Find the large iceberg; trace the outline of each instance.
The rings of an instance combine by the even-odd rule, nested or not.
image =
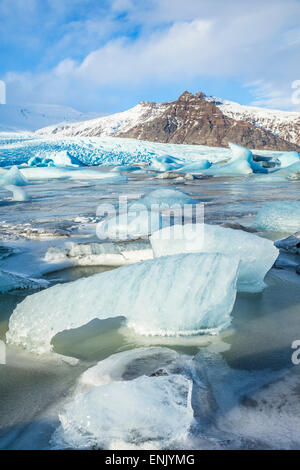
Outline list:
[[[16,307],[10,319],[7,340],[12,343],[18,344],[38,353],[51,351],[51,340],[57,333],[82,326],[97,318],[101,320],[114,317],[126,317],[129,326],[139,333],[149,335],[186,335],[200,333],[215,334],[230,324],[232,310],[236,295],[236,287],[239,259],[234,256],[229,257],[219,254],[195,254],[183,254],[159,258],[127,266],[62,285],[57,285],[37,294],[28,297]]]
[[[169,447],[187,438],[190,427],[193,421],[193,410],[191,404],[192,382],[181,375],[167,375],[169,376],[151,377],[143,376],[130,381],[118,382],[93,388],[87,392],[75,395],[74,399],[66,405],[60,416],[61,425],[56,432],[53,440],[56,446],[60,448],[93,449],[144,448],[164,448]]]
[[[237,287],[239,291],[256,292],[262,291],[265,286],[264,282],[264,278],[266,274],[273,265],[279,253],[273,242],[250,233],[234,229],[221,227],[216,225],[200,224],[187,224],[185,225],[176,225],[172,227],[167,227],[153,234],[150,239],[153,250],[154,256],[158,257],[180,253],[200,252],[211,253],[221,253],[230,257],[237,256],[240,260],[240,264]]]
[[[229,144],[231,151],[231,156],[230,160],[225,163],[220,162],[212,166],[206,170],[204,170],[204,174],[207,174],[215,176],[232,176],[247,175],[253,173],[252,166],[254,164],[252,156],[252,152],[246,148],[229,142]]]
[[[296,163],[300,163],[300,158],[298,152],[294,151],[292,152],[287,152],[282,154],[276,155],[276,159],[280,162],[280,166],[281,168],[285,168],[290,166]]]
[[[182,166],[182,161],[177,158],[170,155],[165,155],[163,156],[157,156],[152,158],[151,165],[150,169],[151,168],[155,170],[162,171],[169,171],[177,169],[181,166]]]
[[[268,231],[292,233],[300,230],[300,202],[296,201],[295,202],[289,201],[280,201],[278,202],[272,202],[264,204],[260,210],[259,210],[253,223],[253,227],[261,230]]]
[[[208,161],[208,160],[204,159],[202,160],[198,160],[190,162],[185,163],[184,165],[177,170],[179,172],[196,174],[199,173],[203,174],[203,170],[210,168],[212,164]]]

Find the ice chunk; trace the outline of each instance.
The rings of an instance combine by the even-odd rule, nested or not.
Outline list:
[[[109,172],[94,171],[90,169],[86,168],[80,168],[38,167],[30,167],[26,168],[23,168],[19,171],[29,180],[57,179],[97,179],[101,180],[102,179],[114,181],[126,181],[126,178],[120,175]]]
[[[183,192],[178,190],[168,189],[159,189],[153,191],[146,195],[141,198],[138,202],[141,206],[145,206],[146,209],[150,209],[155,205],[159,209],[165,209],[177,207],[182,207],[187,204],[197,204],[197,201]]]
[[[18,202],[30,201],[30,197],[29,196],[23,188],[17,186],[9,185],[10,186],[5,186],[5,189],[9,191],[13,194],[12,200]]]
[[[295,254],[299,255],[300,253],[300,232],[296,232],[296,233],[292,235],[285,239],[276,241],[275,244],[277,247],[293,254]]]
[[[116,381],[134,379],[141,375],[151,375],[177,359],[178,353],[168,348],[156,347],[150,347],[148,348],[139,348],[114,354],[104,360],[99,362],[96,366],[90,368],[82,374],[79,381],[80,385],[89,386],[87,387],[104,385]]]
[[[17,290],[24,289],[37,289],[48,286],[48,281],[44,280],[39,280],[31,278],[17,274],[5,271],[0,271],[0,293],[5,293]]]
[[[252,226],[261,230],[268,231],[292,233],[300,230],[300,202],[282,201],[277,202],[272,202],[264,204],[257,214]]]
[[[91,266],[95,265],[110,266],[121,266],[153,258],[153,254],[150,242],[117,243],[68,243],[64,248],[56,248],[50,247],[45,256],[45,261],[52,263],[59,261],[68,261],[80,266]]]
[[[193,421],[193,413],[191,402],[192,382],[178,374],[169,376],[155,377],[142,376],[131,381],[117,382],[93,388],[85,393],[76,395],[60,415],[61,427],[55,432],[54,441],[58,448],[94,449],[141,448],[145,446],[157,448],[165,448],[176,444],[178,440],[182,441],[187,438],[189,429]]]
[[[18,168],[19,167],[13,166],[10,170],[6,171],[0,179],[0,187],[3,186],[7,186],[11,185],[16,186],[22,186],[27,185],[27,181],[26,179]]]
[[[253,173],[251,164],[253,164],[252,152],[246,148],[229,142],[229,144],[231,151],[231,157],[229,161],[225,163],[219,163],[212,165],[209,169],[205,170],[205,174],[216,176],[221,176],[223,175],[228,176],[232,176],[247,175]]]
[[[294,151],[292,152],[287,152],[276,156],[276,159],[279,160],[281,168],[285,168],[290,166],[296,163],[300,163],[300,158],[298,152]]]
[[[97,224],[97,235],[99,239],[104,240],[108,239],[115,240],[135,240],[149,235],[163,226],[161,217],[159,213],[152,213],[147,210],[142,210],[138,212],[129,209],[128,213],[117,214],[117,215],[107,219],[105,219]]]
[[[95,318],[102,319],[122,316],[127,318],[128,326],[133,328],[139,333],[150,335],[186,335],[200,332],[214,334],[229,325],[236,294],[236,283],[239,260],[233,256],[229,258],[220,254],[183,254],[155,259],[127,266],[62,285],[57,285],[37,294],[28,297],[17,306],[10,319],[7,340],[40,353],[51,350],[51,340],[57,333],[85,325]]]
[[[216,225],[200,224],[188,224],[184,225],[176,225],[172,227],[167,227],[158,232],[154,233],[150,238],[153,251],[155,257],[192,252],[221,253],[229,256],[237,256],[240,260],[240,264],[237,287],[239,291],[256,292],[262,291],[265,286],[263,281],[266,274],[273,265],[278,255],[278,250],[271,241],[244,231],[221,227]]]
[[[202,173],[202,171],[211,167],[211,163],[207,160],[199,160],[192,162],[188,162],[177,170],[178,172],[191,173]]]
[[[177,158],[170,155],[166,155],[164,156],[158,156],[153,158],[151,162],[151,168],[156,170],[163,171],[170,171],[178,168],[182,165],[182,161]]]

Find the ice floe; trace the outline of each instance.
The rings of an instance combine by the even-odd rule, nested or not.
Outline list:
[[[185,225],[176,225],[172,227],[166,227],[160,231],[153,233],[150,239],[153,250],[154,256],[158,257],[180,253],[200,252],[211,253],[220,253],[230,256],[237,256],[240,260],[240,264],[237,287],[239,291],[258,292],[262,291],[265,286],[264,282],[264,278],[275,262],[279,253],[273,242],[250,233],[244,231],[221,227],[216,225],[200,224],[187,224]]]
[[[233,256],[229,257],[219,254],[196,254],[192,253],[163,257],[123,267],[63,285],[57,285],[39,293],[28,297],[17,306],[10,319],[7,337],[9,342],[21,345],[35,352],[41,353],[51,351],[51,340],[57,333],[82,326],[97,318],[101,320],[114,317],[125,317],[129,326],[139,333],[147,335],[188,335],[198,333],[216,334],[231,323],[231,312],[236,298],[236,285],[239,259]]]

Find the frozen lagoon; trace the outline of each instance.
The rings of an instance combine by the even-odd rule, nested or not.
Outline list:
[[[299,278],[294,268],[300,263],[300,256],[282,253],[277,266],[285,269],[271,269],[265,280],[267,287],[259,294],[238,293],[230,327],[216,336],[166,337],[140,335],[128,327],[122,318],[95,320],[82,327],[57,334],[52,342],[56,353],[79,359],[77,366],[62,362],[55,356],[37,356],[13,345],[7,345],[7,366],[0,366],[1,389],[0,448],[44,448],[71,444],[57,415],[68,417],[67,402],[72,407],[73,400],[86,400],[79,393],[85,394],[87,390],[78,390],[78,380],[82,373],[102,360],[122,351],[136,350],[136,357],[126,360],[122,377],[128,380],[155,373],[160,377],[163,370],[172,377],[177,374],[193,382],[193,392],[189,402],[185,402],[187,430],[185,437],[176,432],[176,427],[172,424],[171,442],[160,441],[162,421],[156,421],[155,446],[182,448],[299,448],[299,395],[300,371],[291,362],[292,342],[300,338],[300,299]],[[265,174],[262,181],[256,176],[205,178],[179,182],[174,179],[157,179],[153,172],[123,173],[127,181],[112,181],[84,178],[85,169],[81,168],[80,179],[36,180],[25,187],[32,200],[26,202],[11,201],[9,192],[0,189],[1,231],[1,244],[0,261],[2,270],[37,279],[47,279],[51,285],[70,281],[110,269],[98,264],[92,265],[95,253],[99,256],[97,245],[90,249],[91,243],[99,243],[95,233],[96,209],[101,202],[117,203],[119,195],[127,194],[131,203],[154,190],[167,188],[182,191],[192,198],[205,204],[205,222],[212,224],[240,224],[251,227],[259,208],[269,201],[299,201],[299,182],[295,180],[267,181]],[[149,441],[149,426],[142,430],[138,442],[133,442],[128,434],[123,438],[124,423],[114,423],[120,427],[119,443],[102,433],[101,422],[93,423],[97,445],[106,445],[114,448],[155,445]],[[4,340],[10,316],[18,303],[36,290],[17,289],[0,295],[0,338]],[[147,258],[148,243],[145,239],[141,241],[114,243],[111,253],[122,258],[130,249],[138,261],[140,256]],[[180,356],[173,368],[165,363],[165,354],[157,352],[154,369],[149,368],[149,361],[138,349],[153,346],[170,348]],[[215,161],[223,159],[229,150],[202,148],[202,155],[214,155]],[[258,235],[274,240],[285,238],[290,232],[264,232]],[[97,173],[106,172],[112,167],[93,167],[86,170]],[[137,413],[133,426],[139,426],[141,415]],[[118,396],[118,384],[114,382],[113,395]],[[87,445],[76,436],[76,446]],[[119,388],[137,391],[133,385]],[[147,404],[151,407],[151,396],[146,396]],[[155,391],[155,375],[150,379]],[[26,158],[26,149],[19,152]],[[93,402],[87,401],[89,411]],[[194,410],[192,421],[190,407]]]

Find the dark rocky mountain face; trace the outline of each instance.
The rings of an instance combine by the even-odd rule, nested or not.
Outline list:
[[[204,99],[204,95],[200,92],[195,95],[185,91],[176,101],[169,103],[165,103],[166,109],[162,115],[150,121],[137,125],[126,132],[118,135],[121,137],[126,137],[157,142],[183,144],[195,144],[227,147],[229,141],[253,149],[277,150],[288,151],[295,150],[300,151],[300,147],[281,138],[271,132],[244,121],[236,120],[224,115],[214,102],[209,102]]]

